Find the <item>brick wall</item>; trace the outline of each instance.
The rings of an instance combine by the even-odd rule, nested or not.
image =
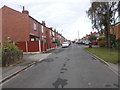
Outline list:
[[[6,6],[5,5],[2,9],[2,13],[3,17],[2,16],[3,23],[2,27],[3,25],[3,40],[6,40],[8,36],[9,37],[11,38],[11,40],[16,41],[25,41],[29,40],[29,33],[28,28],[29,30],[28,26],[29,27],[28,15],[26,14],[21,13]]]
[[[120,23],[119,23],[115,25],[115,30],[113,25],[112,27],[111,25],[110,30],[110,34],[116,34],[116,39],[120,38]]]
[[[48,28],[46,28],[46,37],[47,49],[51,48],[50,47],[51,40],[50,39],[50,29]]]
[[[40,28],[39,24],[40,26],[39,22],[38,22],[31,18],[29,18],[29,33],[35,34],[33,35],[39,37],[40,37],[40,29],[39,26]],[[34,30],[34,25],[35,23],[37,27],[36,26],[36,30]]]

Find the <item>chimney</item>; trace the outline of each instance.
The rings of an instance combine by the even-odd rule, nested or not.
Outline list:
[[[52,30],[52,27],[49,28]]]
[[[46,25],[44,20],[43,22],[42,20],[42,25],[45,26]]]
[[[56,29],[54,29],[54,32],[56,32]]]
[[[29,11],[24,9],[26,8],[23,6],[23,10],[22,13],[29,15]]]
[[[89,33],[92,34],[92,32]]]

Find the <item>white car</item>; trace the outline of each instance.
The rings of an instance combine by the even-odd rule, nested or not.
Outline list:
[[[91,42],[87,40],[85,43],[85,45],[89,45]]]
[[[67,42],[63,42],[62,47],[69,47],[69,43]]]

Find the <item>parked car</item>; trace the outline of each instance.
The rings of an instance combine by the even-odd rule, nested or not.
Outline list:
[[[85,43],[85,45],[89,45],[91,42],[88,40],[86,40]]]
[[[67,42],[63,42],[62,44],[62,48],[67,47],[69,47],[69,43]]]
[[[77,41],[76,44],[81,44],[81,41]]]

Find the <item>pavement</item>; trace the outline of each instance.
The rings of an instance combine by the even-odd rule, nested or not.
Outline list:
[[[8,67],[3,67],[1,68],[0,66],[0,73],[1,71],[0,76],[0,84],[7,80],[13,76],[15,76],[17,74],[30,67],[38,62],[40,62],[49,56],[53,50],[54,52],[55,49],[59,49],[60,47],[60,46],[56,48],[51,48],[51,49],[43,53],[24,53],[23,58],[25,61],[23,63],[15,65],[12,65]]]
[[[14,78],[13,78],[7,82],[6,81],[3,85],[3,88],[117,88],[118,86],[118,77],[113,71],[106,67],[108,65],[103,64],[98,60],[95,59],[93,55],[90,54],[84,50],[84,46],[80,46],[72,45],[70,47],[66,48],[61,48],[54,51],[46,58],[40,63],[38,63],[29,69],[25,71]],[[34,60],[30,58],[34,58],[35,60],[39,60],[39,55],[35,54],[36,55],[32,57],[28,55],[28,56],[23,57],[29,59],[27,60],[31,60],[34,62]],[[49,54],[47,53],[46,53],[44,54]]]
[[[119,64],[115,64],[108,62],[107,62],[104,60],[93,54],[88,51],[87,52],[92,55],[98,60],[104,64],[106,64],[108,68],[112,70],[114,72],[119,76],[120,76],[120,70],[119,72],[120,65]]]
[[[39,53],[35,54],[27,54],[23,55],[23,59],[26,61],[20,64],[7,67],[2,67],[2,75],[1,73],[0,77],[2,77],[0,81],[1,82],[3,82],[11,77],[16,74],[29,67],[36,63],[41,61],[49,56],[51,53]]]

